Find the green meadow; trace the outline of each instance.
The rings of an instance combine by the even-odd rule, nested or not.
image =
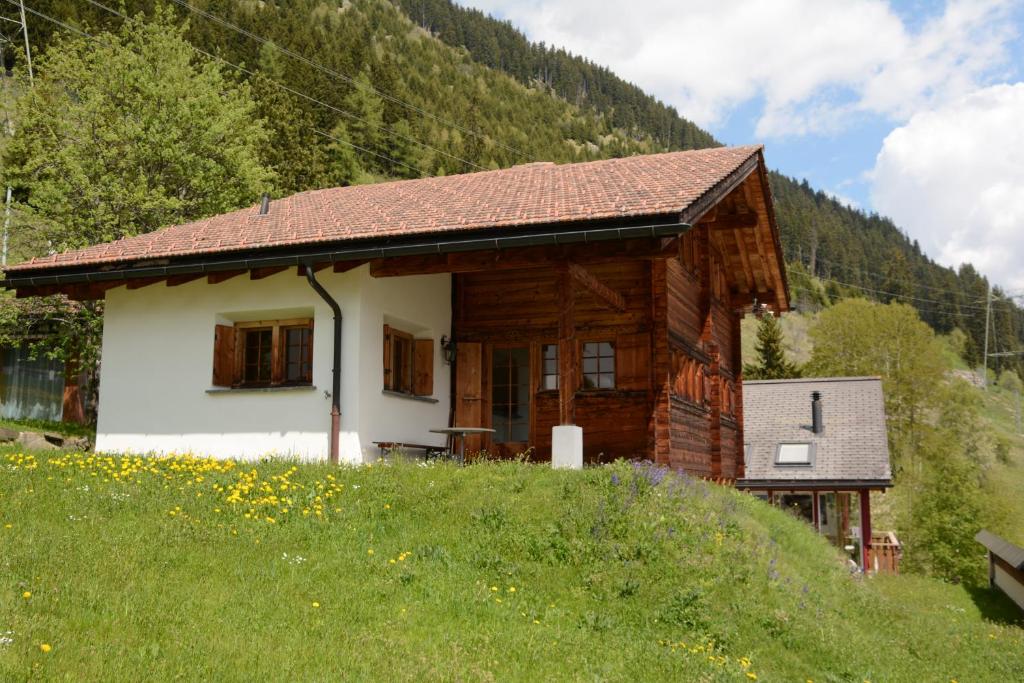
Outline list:
[[[982,587],[953,586],[915,576],[860,578],[806,524],[749,496],[652,467],[625,463],[573,472],[511,462],[465,466],[401,464],[341,468],[277,461],[242,463],[191,458],[108,457],[88,454],[28,454],[0,450],[0,680],[142,681],[146,680],[289,681],[361,680],[1018,681],[1024,671],[1024,628],[1012,605]]]

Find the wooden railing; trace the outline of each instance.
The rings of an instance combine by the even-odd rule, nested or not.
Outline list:
[[[902,554],[902,547],[893,531],[872,534],[872,542],[869,554],[869,571],[885,574],[898,575],[900,562]]]

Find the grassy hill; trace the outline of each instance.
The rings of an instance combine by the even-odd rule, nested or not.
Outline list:
[[[183,458],[141,459],[76,454],[33,456],[6,450],[0,457],[0,680],[101,680],[426,680],[950,681],[1013,680],[1024,667],[1024,633],[1015,613],[991,594],[914,577],[862,579],[851,576],[834,550],[803,523],[746,495],[644,466],[625,463],[573,472],[515,463],[345,468],[275,462],[241,463]]]

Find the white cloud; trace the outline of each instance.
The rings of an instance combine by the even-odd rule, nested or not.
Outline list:
[[[1024,123],[1024,83],[986,87],[931,111],[915,114],[906,124],[890,133],[885,139],[871,176],[873,206],[890,216],[938,260],[953,267],[969,261],[997,283],[1014,290],[1024,288]]]
[[[1007,43],[1015,36],[1010,23],[1005,20],[1014,0],[949,0],[942,13],[911,30],[885,0],[633,0],[627,4],[605,0],[462,0],[466,4],[503,16],[525,30],[532,39],[562,46],[606,66],[679,108],[684,115],[707,127],[719,123],[736,107],[752,100],[764,101],[756,132],[760,138],[840,130],[857,115],[878,114],[902,121],[923,108],[935,107],[984,85],[992,70],[1004,62]]]

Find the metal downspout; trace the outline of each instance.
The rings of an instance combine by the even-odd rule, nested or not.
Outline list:
[[[330,463],[339,464],[340,460],[340,392],[342,311],[337,302],[316,279],[312,263],[308,262],[304,265],[306,277],[310,285],[317,293],[330,307],[333,313],[333,358],[331,402]]]

